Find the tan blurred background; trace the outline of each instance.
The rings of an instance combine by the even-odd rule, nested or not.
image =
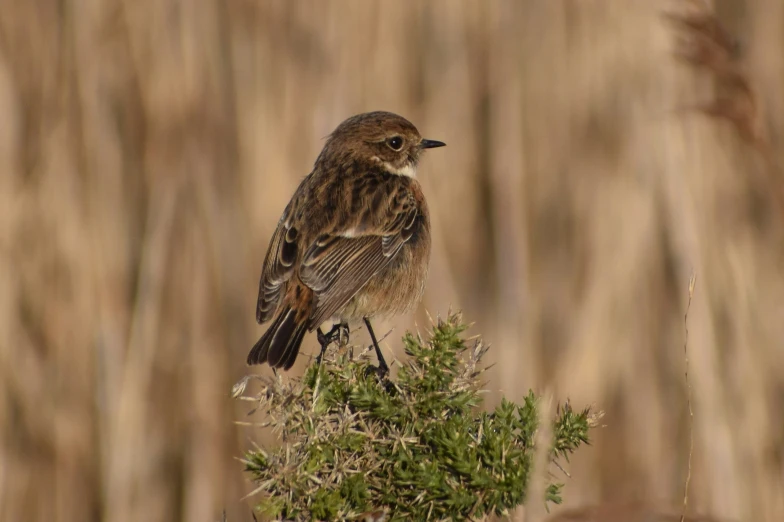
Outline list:
[[[660,12],[686,3],[642,0],[412,1],[6,0],[0,1],[0,519],[4,521],[217,521],[225,508],[229,521],[250,521],[249,485],[238,461],[252,434],[233,423],[245,419],[245,408],[228,398],[231,385],[248,372],[244,356],[264,329],[254,322],[257,281],[269,236],[292,192],[311,166],[327,134],[349,114],[385,108],[410,118],[425,136],[449,143],[424,158],[420,176],[433,213],[434,250],[426,296],[418,314],[376,327],[381,334],[395,327],[384,348],[400,354],[399,336],[414,324],[427,328],[427,316],[460,307],[492,347],[491,406],[503,394],[518,401],[530,387],[608,412],[591,445],[574,457],[565,491],[566,507],[631,500],[678,508],[682,501],[689,442],[683,320],[692,270],[698,277],[688,323],[694,433],[690,510],[743,521],[784,521],[784,213],[775,195],[783,179],[731,125],[682,108],[711,100],[716,79],[675,60],[676,33]],[[784,109],[784,4],[777,0],[715,1],[718,17],[741,39],[742,67],[756,88],[760,122],[774,162],[781,158]],[[291,373],[300,374],[308,358],[302,356]]]

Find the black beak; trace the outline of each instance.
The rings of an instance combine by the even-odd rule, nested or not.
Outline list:
[[[420,149],[424,149],[442,147],[446,145],[444,142],[434,140],[422,139],[419,145]]]

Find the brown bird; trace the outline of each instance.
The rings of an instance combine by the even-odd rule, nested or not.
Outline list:
[[[294,363],[305,334],[317,328],[322,355],[328,344],[351,322],[362,320],[367,327],[379,361],[379,371],[384,375],[388,370],[369,320],[373,317],[395,315],[411,310],[421,299],[428,270],[431,240],[428,208],[420,185],[415,178],[419,159],[425,149],[444,146],[443,142],[423,139],[414,125],[401,116],[387,112],[372,112],[354,116],[341,123],[328,138],[310,173],[301,183],[284,211],[269,245],[261,273],[256,318],[260,324],[272,319],[271,325],[251,350],[247,359],[248,364],[268,363],[272,367],[288,370]],[[319,326],[328,319],[336,323],[326,336]]]

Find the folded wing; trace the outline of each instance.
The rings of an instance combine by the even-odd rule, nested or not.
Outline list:
[[[292,225],[288,216],[289,212],[287,207],[271,240],[263,266],[259,286],[256,317],[258,323],[260,324],[272,318],[277,310],[285,284],[294,273],[298,250],[297,240],[298,234],[297,228]]]
[[[315,305],[308,328],[314,328],[340,311],[361,288],[394,258],[404,243],[411,238],[418,213],[413,197],[405,193],[403,198],[398,198],[399,203],[392,206],[378,225],[366,223],[356,223],[349,229],[321,235],[306,249],[300,268],[299,278],[315,292]]]

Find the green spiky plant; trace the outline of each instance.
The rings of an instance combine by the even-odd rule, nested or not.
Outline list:
[[[459,314],[437,321],[428,340],[407,333],[403,340],[408,359],[401,364],[396,377],[381,382],[366,361],[353,359],[349,350],[329,350],[321,365],[312,365],[302,378],[258,377],[263,387],[257,395],[241,397],[256,402],[255,410],[266,416],[258,425],[271,427],[281,436],[282,444],[274,449],[256,448],[245,455],[244,464],[257,485],[258,511],[276,520],[337,520],[357,518],[371,511],[386,513],[390,520],[475,520],[491,514],[501,515],[524,502],[533,469],[539,400],[531,391],[519,405],[504,399],[493,412],[481,412],[481,359],[488,349],[478,340],[467,340],[462,336],[466,328]],[[587,409],[578,413],[567,404],[558,407],[552,425],[553,442],[548,450],[550,462],[565,458],[585,442],[598,417]],[[562,484],[550,480],[546,488],[546,501],[559,503]],[[235,388],[235,396],[242,396],[248,377]]]

